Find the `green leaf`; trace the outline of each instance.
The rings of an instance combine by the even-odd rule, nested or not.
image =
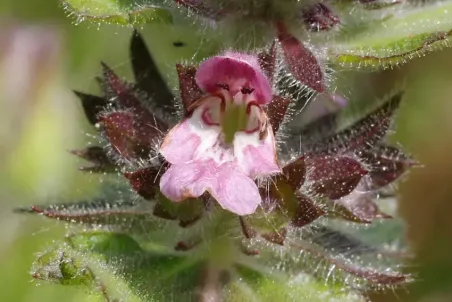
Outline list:
[[[75,223],[82,224],[86,226],[118,231],[129,232],[135,234],[145,234],[153,230],[165,227],[165,221],[163,221],[152,214],[153,204],[147,201],[140,200],[136,201],[130,201],[132,197],[119,191],[115,191],[116,195],[112,202],[106,200],[110,198],[101,198],[90,201],[82,201],[71,203],[60,203],[49,205],[35,205],[28,207],[15,209],[16,212],[21,213],[39,214],[48,218]]]
[[[375,69],[380,68],[387,68],[400,65],[412,59],[420,57],[429,52],[448,46],[452,30],[452,1],[435,3],[411,9],[407,8],[385,19],[370,23],[366,25],[361,24],[354,29],[345,27],[344,31],[330,51],[329,58],[331,62],[344,67],[365,68]]]
[[[166,253],[143,250],[135,240],[125,234],[102,232],[85,232],[72,235],[67,238],[68,243],[77,251],[86,255],[90,255],[106,263],[108,267],[114,269],[115,278],[119,278],[125,282],[132,291],[134,293],[145,298],[146,301],[190,301],[190,297],[194,297],[199,282],[205,267],[204,262],[188,254],[167,251]]]
[[[102,254],[109,253],[110,255],[115,254],[125,254],[130,253],[141,252],[142,250],[139,244],[133,239],[129,236],[124,234],[117,233],[99,232],[86,232],[80,233],[67,237],[67,240],[76,250],[89,251]]]
[[[34,278],[53,282],[65,285],[83,285],[91,287],[96,284],[95,276],[91,270],[77,259],[71,256],[68,252],[63,249],[54,249],[39,255],[34,265],[33,273],[32,274]]]
[[[127,301],[138,301],[122,283],[114,278],[112,271],[105,267],[102,262],[92,259],[87,255],[78,253],[67,244],[64,243],[39,255],[33,265],[32,274],[33,278],[40,280],[52,282],[62,285],[81,286],[100,297],[102,301],[118,301],[113,298],[119,298],[120,300],[127,295]]]
[[[327,284],[321,280],[317,280],[304,274],[301,274],[293,278],[282,277],[278,278],[275,274],[270,275],[242,265],[237,265],[235,271],[236,277],[233,282],[229,285],[229,293],[227,301],[233,302],[237,301],[260,301],[264,302],[277,301],[311,301],[315,302],[338,301],[364,301],[363,297],[358,294],[345,291],[339,286],[332,286]]]
[[[168,8],[163,6],[161,1],[155,1],[139,0],[61,0],[62,3],[65,9],[70,15],[74,15],[77,19],[77,23],[88,21],[99,23],[108,23],[124,25],[132,25],[150,23],[172,23],[172,16]]]

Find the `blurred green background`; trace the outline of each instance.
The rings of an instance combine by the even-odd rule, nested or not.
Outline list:
[[[71,198],[88,196],[94,193],[96,181],[76,170],[79,161],[65,151],[82,147],[91,138],[85,133],[91,131],[83,118],[81,108],[71,89],[96,92],[95,77],[100,73],[99,60],[105,61],[122,75],[129,76],[128,39],[132,29],[112,26],[74,25],[72,19],[67,17],[57,1],[1,0],[0,8],[0,302],[27,301],[87,301],[96,299],[75,288],[44,284],[39,286],[31,279],[29,272],[36,252],[43,250],[54,239],[59,239],[65,230],[63,224],[34,217],[14,215],[11,211],[16,206],[56,200],[60,196]],[[390,70],[375,74],[350,72],[338,75],[344,83],[344,91],[349,91],[355,100],[367,101],[384,94],[403,82],[408,90],[397,120],[395,139],[425,165],[411,172],[401,185],[399,214],[407,220],[407,238],[418,256],[408,266],[408,270],[417,272],[418,282],[394,293],[375,296],[379,301],[452,301],[452,50],[445,50],[432,55],[418,59],[397,70]],[[189,50],[197,47],[194,42],[185,50],[174,49],[172,43],[180,39],[188,44],[186,29],[147,29],[146,40],[151,41],[152,49],[168,79],[173,79],[170,66],[175,60],[188,59],[191,54]],[[11,32],[19,32],[18,38],[12,39]]]

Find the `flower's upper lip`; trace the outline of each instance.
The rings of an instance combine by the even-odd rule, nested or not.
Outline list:
[[[257,58],[251,55],[229,52],[224,55],[213,57],[201,63],[196,73],[195,79],[198,86],[204,91],[208,93],[217,93],[219,87],[226,89],[233,95],[239,92],[246,94],[253,94],[257,102],[262,105],[270,102],[272,95],[271,85],[261,69],[258,62]]]

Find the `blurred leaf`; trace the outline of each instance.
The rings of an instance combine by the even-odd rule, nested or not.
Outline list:
[[[88,267],[83,265],[78,259],[70,256],[67,252],[62,249],[53,249],[38,256],[38,257],[34,265],[33,274],[32,272],[33,278],[58,283],[64,285],[81,285],[91,287],[95,285],[96,281],[94,274]]]
[[[89,21],[99,23],[110,23],[124,25],[132,25],[157,22],[162,23],[172,23],[172,18],[171,14],[166,8],[162,7],[162,1],[153,1],[156,2],[160,2],[159,5],[155,5],[145,0],[84,0],[60,0],[62,3],[66,11],[68,11],[70,15],[76,16],[78,22]]]
[[[402,2],[402,0],[358,0],[358,1],[364,8],[369,9],[380,9],[399,4],[403,3]]]
[[[148,49],[143,38],[138,32],[133,32],[130,48],[130,53],[132,66],[137,88],[147,93],[147,101],[145,105],[152,106],[159,109],[169,115],[173,115],[177,113],[174,109],[174,97],[158,69],[156,63]]]
[[[115,275],[122,278],[128,285],[134,291],[142,297],[146,297],[145,301],[190,301],[192,296],[196,294],[195,290],[200,280],[204,266],[203,262],[198,259],[173,252],[168,252],[167,254],[144,251],[135,240],[124,234],[100,232],[86,232],[73,235],[67,238],[68,242],[78,251],[83,252],[88,252],[96,256],[98,256],[110,266],[115,268]]]
[[[96,146],[91,146],[84,149],[78,150],[70,150],[71,153],[92,163],[92,165],[88,166],[83,166],[79,168],[79,170],[88,172],[105,173],[113,173],[116,169],[115,164],[111,158],[109,157],[107,152],[102,147]]]
[[[243,301],[260,301],[264,302],[277,301],[323,301],[363,301],[363,298],[358,295],[348,293],[339,287],[331,286],[326,284],[322,281],[318,281],[303,274],[289,279],[283,278],[278,278],[277,274],[270,278],[266,274],[256,269],[241,265],[237,265],[235,268],[236,279],[229,285],[229,296],[226,301],[236,302]]]
[[[392,124],[394,116],[400,105],[403,96],[403,92],[399,92],[392,95],[376,108],[372,112],[368,113],[362,118],[342,130],[319,142],[309,142],[304,144],[301,137],[292,136],[290,143],[293,148],[302,149],[305,153],[318,155],[325,154],[331,154],[344,153],[352,151],[356,152],[365,149],[379,141],[386,135]]]
[[[157,218],[152,214],[152,203],[147,201],[131,201],[117,198],[115,201],[108,201],[105,199],[97,199],[90,201],[84,201],[73,203],[46,205],[34,205],[28,208],[19,208],[15,211],[22,213],[33,213],[40,214],[49,218],[75,223],[79,223],[91,227],[101,227],[109,230],[126,231],[135,234],[142,234],[163,227],[164,223]]]
[[[411,10],[407,9],[398,12],[385,20],[371,23],[366,27],[354,33],[345,28],[342,38],[334,48],[330,51],[330,61],[345,67],[387,68],[400,65],[414,58],[423,56],[425,53],[440,49],[447,46],[452,30],[452,1],[445,1],[441,3],[431,3]]]
[[[136,252],[142,252],[140,245],[133,239],[129,236],[124,234],[117,233],[101,232],[85,232],[67,237],[67,241],[69,242],[71,246],[77,250],[84,251],[88,251],[101,254],[105,253],[109,253],[111,255],[128,254],[132,254]]]
[[[32,275],[36,279],[52,282],[63,285],[69,285],[82,286],[86,288],[92,293],[96,293],[103,297],[102,301],[113,301],[110,296],[106,287],[101,280],[100,276],[91,269],[86,258],[77,254],[66,245],[52,249],[38,256],[38,257],[33,266]]]

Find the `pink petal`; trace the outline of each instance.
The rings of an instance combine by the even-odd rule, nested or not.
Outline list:
[[[266,104],[270,102],[272,96],[271,87],[268,80],[259,65],[258,58],[252,55],[229,52],[222,56],[215,56],[201,63],[195,77],[198,86],[205,91],[210,93],[214,93],[218,91],[218,84],[224,84],[228,86],[231,94],[234,95],[239,92],[243,87],[254,89],[254,94],[259,104]]]
[[[162,193],[171,200],[177,202],[189,198],[195,198],[201,196],[205,191],[209,191],[217,186],[217,178],[211,172],[215,173],[216,165],[212,162],[207,161],[203,162],[193,162],[185,164],[180,164],[172,165],[162,176],[160,182],[160,189]]]
[[[191,117],[185,119],[170,130],[161,145],[159,151],[170,164],[177,164],[186,163],[199,157],[203,158],[206,154],[206,151],[212,148],[217,142],[218,137],[220,133],[220,128],[215,126],[207,126],[203,119],[204,107],[200,107],[192,113]],[[213,106],[210,102],[207,106]],[[219,99],[215,98],[212,101]]]
[[[232,212],[238,215],[248,215],[254,213],[257,207],[262,201],[259,191],[254,181],[248,176],[237,170],[234,163],[226,163],[221,166],[217,177],[218,181],[218,187],[214,190],[210,192],[211,194],[223,208]]]
[[[197,148],[201,142],[201,137],[195,133],[190,129],[189,120],[184,120],[173,128],[171,130],[166,136],[159,150],[166,160],[172,164],[179,164],[188,162],[193,159],[195,153]]]
[[[261,202],[261,198],[257,187],[253,180],[238,170],[234,163],[227,163],[217,167],[214,161],[201,161],[171,166],[162,177],[160,183],[160,189],[163,194],[170,199],[175,202],[190,198],[200,197],[207,190],[217,201],[221,207],[238,215],[245,215],[252,214]]]
[[[262,141],[257,137],[258,133],[252,135],[244,133],[236,133],[234,141],[234,153],[243,172],[251,177],[275,174],[281,172],[281,170],[277,162],[276,147],[274,136],[270,128],[267,132],[267,137]]]

